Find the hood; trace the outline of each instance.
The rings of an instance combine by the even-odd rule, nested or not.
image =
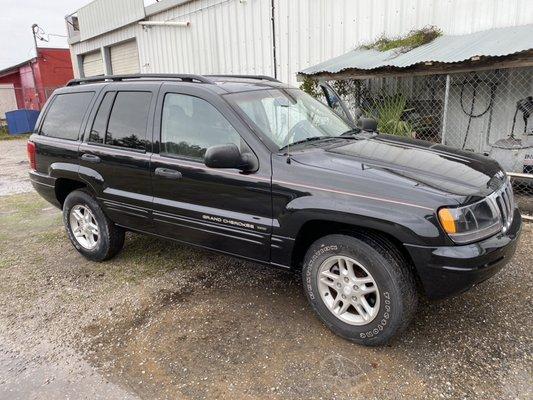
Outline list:
[[[381,181],[389,179],[397,181],[400,177],[414,182],[414,185],[458,196],[485,196],[494,191],[494,184],[495,175],[502,169],[497,162],[485,156],[455,149],[443,145],[397,136],[380,134],[373,137],[352,140],[348,139],[343,144],[321,149],[323,156],[316,157],[316,152],[309,152],[305,151],[292,155],[297,162],[343,173],[358,175],[370,175],[375,174]]]

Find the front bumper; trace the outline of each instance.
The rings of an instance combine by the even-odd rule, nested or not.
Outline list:
[[[515,208],[513,224],[505,234],[500,233],[496,235],[479,242],[466,245],[443,247],[430,247],[410,245],[405,245],[414,263],[426,294],[429,299],[440,299],[464,292],[479,283],[491,277],[504,267],[510,260],[515,252],[521,229],[521,219],[519,211]]]

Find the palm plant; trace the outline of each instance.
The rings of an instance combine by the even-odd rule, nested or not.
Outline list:
[[[402,136],[413,136],[415,128],[412,123],[406,120],[406,114],[414,110],[407,108],[407,99],[402,93],[396,93],[398,94],[391,95],[387,94],[371,100],[370,105],[364,112],[365,116],[374,119],[378,121],[378,129],[380,132]]]

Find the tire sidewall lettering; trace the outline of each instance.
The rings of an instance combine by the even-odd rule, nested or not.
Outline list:
[[[380,317],[375,318],[379,321],[376,326],[366,332],[362,332],[359,334],[360,338],[370,338],[374,337],[378,335],[383,331],[384,331],[391,317],[391,312],[392,310],[390,298],[390,292],[386,291],[381,294],[384,299],[384,306],[380,310],[381,316],[381,320],[379,320]]]
[[[314,301],[317,297],[314,292],[313,287],[312,280],[313,278],[312,273],[313,267],[319,257],[328,252],[333,251],[338,251],[338,245],[329,245],[327,246],[323,246],[317,251],[313,255],[307,264],[306,273],[306,280],[307,292],[310,299]]]
[[[363,329],[364,331],[359,333],[360,339],[372,338],[380,335],[390,324],[393,313],[392,297],[389,290],[385,290],[381,292],[382,304],[379,311],[380,314],[367,326],[351,326],[350,329]],[[325,257],[329,253],[339,254],[341,247],[337,245],[329,245],[321,245],[319,249],[313,253],[312,257],[310,257],[305,266],[305,282],[307,295],[312,302],[322,302],[318,293],[315,293],[317,286],[317,281],[318,277],[313,275],[316,264],[322,262]]]

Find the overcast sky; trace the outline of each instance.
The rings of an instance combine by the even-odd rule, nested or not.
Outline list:
[[[0,70],[31,58],[35,55],[31,25],[35,22],[45,31],[45,38],[49,38],[49,42],[38,42],[38,47],[68,47],[66,37],[46,36],[50,34],[66,36],[65,16],[72,13],[90,2],[92,0],[0,0]],[[152,4],[155,0],[145,0],[145,4]]]
[[[37,23],[43,29],[46,34],[66,35],[66,30],[64,17],[78,9],[89,2],[89,0],[0,0],[0,70],[31,58],[35,55],[31,27],[32,23]],[[50,42],[38,42],[39,47],[67,47],[67,38],[50,36]]]

